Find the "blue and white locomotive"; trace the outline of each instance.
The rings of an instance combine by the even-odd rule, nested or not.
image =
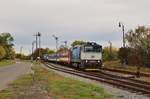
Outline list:
[[[71,48],[70,52],[71,50],[71,60],[70,60],[72,65],[77,67],[80,68],[101,68],[102,64],[102,46],[97,44],[93,42],[88,42],[82,45],[78,45],[72,48]]]

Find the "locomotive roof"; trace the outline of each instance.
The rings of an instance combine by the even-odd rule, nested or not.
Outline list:
[[[102,46],[94,42],[88,42],[83,45],[85,45],[89,46],[87,45],[92,45],[95,46],[93,45],[98,46]]]
[[[94,42],[87,42],[81,45],[77,45],[73,47],[77,47],[86,46],[92,46],[90,45],[95,46],[101,46],[102,48],[102,46]]]

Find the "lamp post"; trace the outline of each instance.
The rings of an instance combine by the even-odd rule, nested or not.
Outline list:
[[[57,54],[58,48],[58,42],[59,38],[57,36],[53,35],[52,35],[56,41],[56,54]],[[56,63],[58,59],[57,60],[57,56],[56,57]]]
[[[67,43],[69,42],[65,41],[63,41],[61,42],[65,44],[64,45],[67,49]]]
[[[37,35],[39,38],[39,58],[41,55],[40,56],[41,52],[40,54],[41,46],[41,33],[39,32],[38,31]]]
[[[119,27],[122,28],[123,38],[123,47],[125,50],[126,45],[125,47],[125,28],[124,30],[125,27],[123,23],[119,22]],[[127,59],[125,57],[123,60],[123,65],[126,64],[127,64]]]
[[[122,28],[123,38],[123,48],[125,48],[125,36],[124,29],[125,31],[124,27],[125,27],[123,23],[119,22],[119,27]]]
[[[56,41],[56,53],[58,50],[58,42],[59,38],[57,36],[53,35],[52,35]]]
[[[38,47],[38,35],[36,34],[32,36],[35,36],[36,40],[35,38],[36,47],[36,51]]]

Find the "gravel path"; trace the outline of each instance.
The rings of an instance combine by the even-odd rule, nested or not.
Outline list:
[[[89,83],[96,84],[96,85],[101,86],[108,92],[114,96],[112,99],[150,99],[150,97],[145,96],[136,94],[136,93],[131,92],[117,88],[114,87],[108,84],[101,83],[96,81],[91,80],[77,76],[61,72],[53,70],[54,71],[57,73],[66,77],[71,77],[69,78],[75,79]],[[43,65],[43,67],[47,68],[48,70],[49,68]]]
[[[8,85],[15,80],[20,76],[27,73],[31,72],[31,63],[20,62],[16,62],[18,63],[9,66],[1,67],[0,70],[0,90],[2,90],[6,88],[7,88]]]

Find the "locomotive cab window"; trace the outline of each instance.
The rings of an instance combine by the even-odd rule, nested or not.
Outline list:
[[[102,49],[101,46],[84,46],[84,52],[101,52]]]

